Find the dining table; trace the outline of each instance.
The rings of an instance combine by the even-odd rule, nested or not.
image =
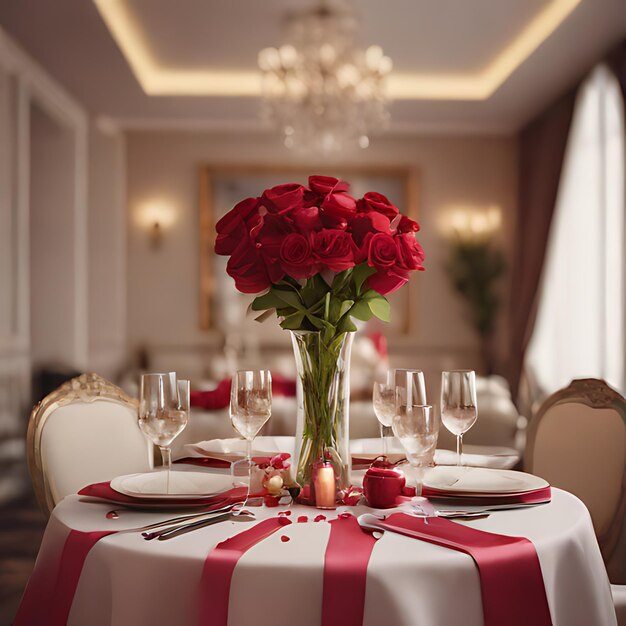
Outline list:
[[[30,584],[46,591],[35,598],[40,615],[48,602],[60,615],[50,611],[46,626],[200,626],[244,626],[266,624],[274,626],[365,625],[484,626],[486,618],[479,573],[473,558],[465,553],[395,532],[365,533],[354,521],[364,513],[382,513],[362,504],[325,510],[295,504],[253,507],[254,521],[232,519],[165,541],[148,541],[135,529],[173,516],[172,511],[118,509],[114,516],[108,515],[114,505],[72,494],[60,502],[51,514]],[[551,501],[538,506],[492,511],[487,517],[450,522],[487,533],[528,539],[536,551],[549,611],[545,622],[558,626],[610,626],[616,623],[609,583],[588,510],[574,495],[553,487]],[[523,604],[524,582],[515,591],[520,599],[503,608],[513,617]],[[403,506],[383,511],[388,516],[403,510]],[[23,603],[34,602],[27,589]],[[332,581],[326,575],[333,564]],[[21,606],[22,616],[30,608]]]

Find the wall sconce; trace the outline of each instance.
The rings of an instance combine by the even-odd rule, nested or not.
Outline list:
[[[140,205],[137,210],[136,215],[137,221],[139,226],[148,233],[150,247],[155,250],[159,248],[162,244],[165,232],[175,223],[177,215],[175,210],[170,203],[160,200],[151,200]]]
[[[488,241],[500,230],[502,222],[502,213],[500,207],[493,205],[487,207],[461,206],[454,206],[448,209],[443,213],[442,230],[446,238],[454,238],[466,242]]]

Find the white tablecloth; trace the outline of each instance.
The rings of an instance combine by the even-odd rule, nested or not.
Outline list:
[[[68,623],[72,626],[193,626],[203,563],[209,551],[217,543],[251,526],[243,522],[226,522],[164,542],[145,542],[138,533],[111,535],[99,541],[89,553],[76,592]],[[368,568],[364,624],[447,626],[454,624],[479,626],[483,624],[479,579],[475,564],[468,555],[388,532],[375,544]],[[588,512],[578,498],[554,488],[552,503],[534,508],[496,512],[488,518],[465,523],[480,529],[508,535],[528,537],[535,545],[541,566],[554,626],[609,626],[616,623],[609,585]],[[236,565],[231,585],[229,625],[311,626],[320,624],[324,554],[330,525],[312,519],[321,512],[310,507],[292,506],[292,523],[249,550]],[[46,559],[60,550],[70,529],[85,531],[131,528],[166,518],[172,514],[122,511],[118,520],[107,520],[105,515],[112,505],[80,502],[77,495],[62,500],[52,514],[38,559]],[[276,515],[280,508],[255,508],[258,519]],[[309,523],[295,523],[299,515],[308,515]],[[365,507],[343,508],[358,515]],[[281,534],[291,538],[288,542],[281,541]]]

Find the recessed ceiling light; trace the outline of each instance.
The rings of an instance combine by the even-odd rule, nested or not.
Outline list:
[[[160,66],[152,52],[146,35],[129,10],[125,0],[93,0],[110,32],[116,41],[145,93],[152,96],[261,96],[261,74],[255,71],[205,70],[175,70]],[[524,27],[513,39],[484,69],[477,73],[452,76],[431,75],[393,72],[387,77],[389,98],[400,100],[483,100],[489,98],[504,82],[558,27],[573,10],[580,4],[581,0],[550,0]]]

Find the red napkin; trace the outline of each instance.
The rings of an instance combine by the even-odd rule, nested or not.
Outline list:
[[[174,500],[157,496],[146,498],[139,498],[122,494],[112,489],[109,481],[86,486],[78,492],[78,495],[95,498],[134,508],[157,508],[165,506],[172,507],[179,506],[183,507],[194,506],[201,507],[222,506],[227,503],[242,501],[246,498],[247,491],[246,487],[238,487],[216,494],[186,498],[182,498]]]
[[[401,513],[395,513],[379,523],[381,528],[469,554],[476,563],[479,573],[485,626],[552,626],[551,618],[540,565],[534,546],[531,541],[523,537],[514,537],[482,531],[438,517],[429,517],[428,521]]]
[[[232,462],[226,459],[214,457],[185,457],[175,461],[174,463],[192,465],[214,469],[223,469],[231,467]],[[272,457],[258,456],[253,456],[251,460],[258,465],[266,465],[270,463]],[[238,460],[242,460],[245,458],[240,456]]]

